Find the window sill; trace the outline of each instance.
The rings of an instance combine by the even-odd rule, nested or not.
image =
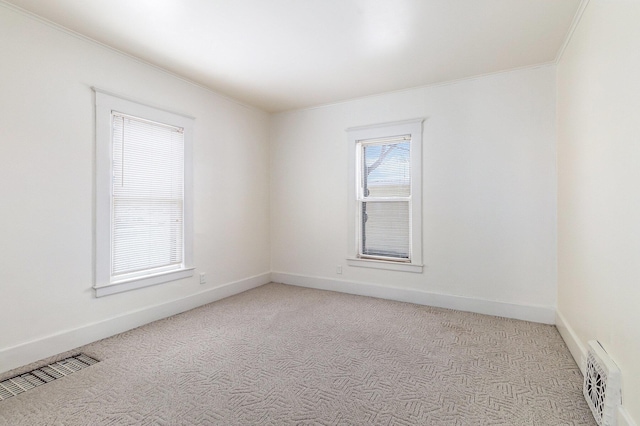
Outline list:
[[[130,279],[93,287],[95,291],[96,297],[100,297],[123,292],[154,285],[186,278],[193,276],[195,268],[191,267],[144,277]]]
[[[350,266],[389,270],[416,273],[422,273],[424,265],[418,264],[394,262],[392,261],[386,261],[370,259],[348,258],[346,263]]]

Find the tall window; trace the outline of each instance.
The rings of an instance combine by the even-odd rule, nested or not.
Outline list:
[[[191,257],[191,211],[189,167],[190,152],[189,145],[192,119],[139,104],[103,93],[96,92],[97,152],[97,187],[96,294],[100,296],[192,276]]]
[[[422,120],[411,121],[348,129],[351,148],[350,172],[353,189],[350,198],[350,257],[347,262],[353,266],[361,266],[417,272],[422,271],[421,246],[421,144]]]
[[[399,261],[409,261],[411,256],[410,243],[410,215],[411,193],[410,165],[411,151],[410,134],[379,140],[378,139],[359,141],[357,146],[358,164],[360,168],[358,175],[358,198],[360,218],[360,239],[359,256],[365,258],[376,258]]]

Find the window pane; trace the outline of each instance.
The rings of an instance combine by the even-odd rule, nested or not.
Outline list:
[[[363,153],[362,158],[363,164],[362,171],[363,193],[365,197],[407,197],[411,195],[410,168],[410,140],[405,142],[384,144],[363,144]]]
[[[405,259],[410,259],[410,230],[409,201],[398,201],[396,202],[361,202],[362,232],[362,255],[381,256]]]
[[[113,254],[113,262],[112,266],[114,275],[146,270],[165,266],[178,265],[182,262],[183,231],[182,216],[182,200],[158,200],[154,202],[147,199],[114,199]]]
[[[184,144],[184,135],[179,129],[130,117],[113,115],[113,155],[112,234],[112,276],[182,264],[183,259]]]

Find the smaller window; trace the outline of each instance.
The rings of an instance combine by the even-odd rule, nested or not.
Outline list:
[[[410,176],[411,135],[404,135],[381,140],[377,139],[358,141],[357,146],[358,164],[361,168],[358,172],[358,207],[360,215],[360,232],[359,257],[407,262],[411,260],[410,233],[411,180]]]
[[[421,148],[422,120],[411,121],[361,127],[348,129],[350,148],[350,180],[354,185],[350,191],[349,246],[350,255],[347,261],[350,265],[415,272],[422,272],[421,238]]]
[[[96,166],[97,199],[96,242],[96,295],[101,296],[193,276],[191,243],[192,239],[191,212],[190,145],[192,119],[96,91]]]

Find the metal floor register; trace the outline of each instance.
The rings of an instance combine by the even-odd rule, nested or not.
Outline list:
[[[99,361],[83,354],[79,354],[16,376],[0,382],[0,401],[4,400],[34,388],[66,376],[97,363]]]

